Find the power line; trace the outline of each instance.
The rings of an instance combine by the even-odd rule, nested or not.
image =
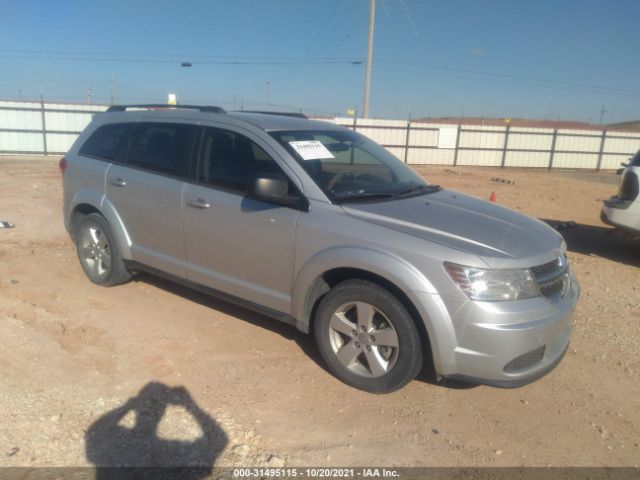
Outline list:
[[[389,11],[386,6],[384,0],[381,0],[381,2],[383,9],[384,10],[387,17],[389,17]]]
[[[331,48],[337,49],[339,46],[354,29],[354,24],[352,16],[352,13],[355,8],[360,2],[360,0],[352,0],[346,9],[337,22],[334,22],[327,34],[327,38],[333,38],[334,34],[338,34],[338,32],[344,32],[344,26],[349,27],[346,34],[342,36],[342,41],[337,45]],[[362,16],[357,18],[363,18]],[[325,49],[327,46],[325,43]]]
[[[302,57],[268,56],[212,56],[189,54],[160,54],[148,52],[99,52],[77,51],[40,50],[0,49],[0,58],[15,58],[41,60],[102,61],[108,61],[132,63],[173,63],[181,59],[194,59],[189,63],[241,65],[294,65],[299,64],[304,65],[359,64],[363,63],[361,59],[353,58],[329,57],[321,57],[310,59],[306,56]],[[375,61],[391,64],[404,65],[452,72],[467,73],[486,76],[507,78],[559,85],[640,95],[640,91],[628,89],[591,84],[586,84],[515,74],[477,70],[397,60],[375,57]],[[127,57],[148,57],[146,58],[125,58]]]
[[[263,102],[243,99],[244,108],[271,108],[275,107],[294,112],[300,112],[300,106],[284,104],[267,104]],[[53,95],[46,98],[44,102],[53,102],[87,104],[87,100],[86,96],[78,95]],[[235,102],[230,101],[213,100],[209,98],[198,99],[185,97],[183,100],[189,103],[205,105],[210,105],[227,106],[236,108]],[[308,105],[304,110],[307,114],[316,114],[324,116],[339,116],[341,109],[334,111],[330,111]],[[91,99],[93,105],[104,105],[105,107],[109,105],[109,96],[105,95],[98,96],[92,95]],[[125,102],[146,102],[139,97],[118,96],[118,100]],[[4,95],[0,94],[0,100],[14,101],[16,97],[6,94]],[[34,102],[40,100],[30,100]],[[152,102],[157,100],[151,99]]]
[[[412,16],[407,7],[405,0],[400,0],[401,3],[406,14],[410,24],[415,34],[419,39],[420,35],[413,20]]]
[[[358,59],[323,60],[284,59],[282,60],[195,60],[187,63],[195,64],[238,65],[361,65],[363,61]],[[0,58],[11,58],[35,60],[77,61],[139,63],[176,64],[179,60],[170,60],[164,59],[113,57],[86,57],[30,55],[4,54],[0,54]]]
[[[413,66],[425,68],[464,73],[496,77],[509,78],[543,83],[554,84],[572,87],[589,88],[591,89],[606,90],[623,93],[630,93],[636,95],[640,95],[640,91],[598,85],[577,83],[547,79],[522,75],[483,71],[437,65],[423,64],[419,63],[379,58],[376,57],[376,60],[384,63]]]
[[[306,56],[310,55],[315,47],[316,44],[320,37],[324,32],[326,30],[327,26],[332,25],[332,21],[338,9],[342,2],[336,2],[334,7],[330,14],[327,18],[325,22],[323,22],[315,37],[306,51],[305,57]]]
[[[640,98],[640,92],[634,93],[627,93],[612,91],[590,89],[586,88],[568,87],[560,85],[549,85],[533,83],[526,83],[523,81],[517,81],[505,79],[493,79],[475,76],[451,74],[398,68],[381,66],[375,68],[385,70],[412,73],[423,75],[479,81],[494,83],[517,85],[538,88],[543,88],[553,90],[561,90],[575,92],[591,93],[614,96]]]
[[[285,60],[289,61],[302,60],[309,60],[309,55],[299,56],[266,56],[262,55],[258,56],[220,55],[202,55],[191,53],[170,54],[166,53],[143,52],[113,52],[91,51],[71,51],[49,50],[30,50],[0,49],[0,54],[27,55],[50,56],[48,55],[82,57],[91,56],[104,58],[123,57],[147,57],[147,59],[160,60],[182,59],[187,58],[191,59],[208,60]],[[320,61],[348,61],[354,59],[347,57],[316,57],[311,60]]]

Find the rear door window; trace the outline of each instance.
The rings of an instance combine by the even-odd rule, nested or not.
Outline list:
[[[194,125],[163,123],[142,123],[135,130],[131,138],[127,158],[127,164],[160,173],[174,176],[187,177],[196,129]]]

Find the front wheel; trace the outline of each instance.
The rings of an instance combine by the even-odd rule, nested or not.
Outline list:
[[[314,324],[315,339],[320,352],[331,372],[344,382],[356,388],[374,393],[386,393],[399,389],[416,377],[422,367],[423,355],[420,337],[413,319],[399,300],[384,288],[366,280],[348,280],[334,287],[322,300],[318,308]]]
[[[81,220],[75,233],[76,247],[79,259],[84,272],[91,281],[102,286],[111,286],[126,282],[131,276],[127,270],[121,257],[109,225],[101,215],[94,213],[87,216]]]

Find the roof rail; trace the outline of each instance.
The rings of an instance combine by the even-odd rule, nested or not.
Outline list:
[[[129,109],[189,109],[198,110],[203,112],[216,113],[226,113],[226,111],[220,107],[214,106],[181,105],[157,104],[139,104],[135,105],[112,105],[105,111],[110,112],[125,111]]]
[[[299,118],[307,119],[308,118],[305,114],[296,112],[285,112],[265,111],[243,110],[238,113],[253,113],[271,115],[283,116]]]

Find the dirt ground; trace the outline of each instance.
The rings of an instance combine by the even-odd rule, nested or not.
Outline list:
[[[498,202],[539,218],[558,222],[575,221],[579,226],[563,232],[568,240],[569,257],[584,290],[573,320],[574,328],[569,353],[552,373],[531,385],[511,390],[451,383],[435,384],[426,373],[397,393],[376,396],[348,388],[325,371],[310,338],[289,326],[146,275],[118,288],[101,288],[89,282],[81,270],[72,244],[63,228],[61,210],[61,181],[55,158],[1,157],[0,162],[0,219],[15,223],[14,229],[0,229],[0,466],[74,466],[120,463],[130,464],[215,462],[219,466],[249,465],[328,466],[630,466],[640,464],[640,243],[624,239],[599,222],[601,200],[616,193],[618,179],[615,174],[437,167],[417,168],[433,183],[486,198],[495,190]],[[144,433],[130,434],[134,418],[148,427]],[[497,176],[517,184],[490,181]]]

